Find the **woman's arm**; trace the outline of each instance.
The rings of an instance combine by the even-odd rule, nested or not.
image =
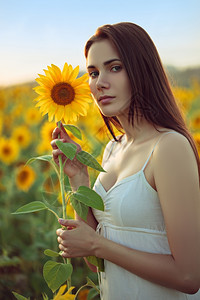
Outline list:
[[[94,216],[91,208],[90,207],[88,213],[87,218],[87,222],[86,222],[89,226],[95,230],[98,224],[98,223]],[[106,146],[104,151],[102,160],[102,164],[103,166],[104,162],[106,159],[110,150],[110,148],[112,144],[111,140]],[[84,259],[88,266],[93,272],[97,272],[97,267],[93,265],[84,257]],[[75,183],[71,182],[72,191],[77,190],[78,186],[78,181],[77,179],[77,184],[73,184]],[[75,219],[81,221],[85,222],[76,212],[75,215]],[[87,186],[89,186],[88,184]]]
[[[171,135],[163,138],[157,146],[154,152],[153,157],[154,175],[157,189],[161,204],[166,225],[167,234],[172,255],[155,254],[134,250],[118,244],[103,237],[97,235],[95,231],[88,230],[81,221],[72,221],[73,225],[75,229],[68,233],[59,232],[60,240],[60,248],[65,251],[63,256],[68,257],[73,257],[85,255],[95,255],[110,261],[135,274],[145,279],[160,285],[187,293],[196,293],[200,286],[200,204],[199,181],[196,160],[189,142],[181,135]],[[87,245],[87,249],[83,247],[82,234]],[[66,221],[65,225],[69,225],[70,221]]]
[[[72,161],[68,159],[66,163],[65,164],[64,171],[67,176],[68,176],[70,184],[72,191],[76,191],[79,187],[80,186],[84,186],[82,185],[89,187],[90,183],[88,171],[87,167],[82,164],[75,158]],[[67,159],[65,155],[60,151],[56,145],[56,140],[60,140],[64,142],[73,143],[77,146],[78,151],[82,150],[81,149],[80,145],[74,142],[69,136],[61,123],[61,128],[56,127],[52,135],[53,141],[52,139],[51,145],[53,149],[52,153],[53,155],[54,160],[57,165],[59,165],[59,161],[58,156],[62,154],[62,159],[64,163],[66,159]],[[87,218],[87,222],[85,222],[76,212],[75,214],[75,218],[86,223],[92,228],[93,228],[95,231],[98,224],[92,212],[91,208],[89,208]],[[89,267],[93,272],[97,272],[97,268],[95,266],[88,262],[86,258],[84,258]],[[103,161],[107,155],[107,153],[109,150],[111,143],[112,142],[109,142],[104,150]],[[59,137],[60,134],[60,139]]]

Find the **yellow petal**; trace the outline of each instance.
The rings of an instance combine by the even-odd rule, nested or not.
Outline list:
[[[75,100],[76,101],[77,100],[78,101],[82,101],[83,103],[87,102],[85,103],[92,103],[93,101],[93,100],[91,96],[80,95],[76,95]]]
[[[73,110],[77,113],[82,115],[86,115],[87,113],[87,108],[86,108],[80,104],[82,104],[82,102],[78,103],[74,102],[70,104],[72,105],[71,106]]]
[[[74,81],[78,75],[79,73],[79,66],[77,66],[72,72],[68,80],[69,82],[70,83]]]
[[[50,108],[48,114],[50,123],[53,119],[55,114],[55,113],[57,109],[58,104],[57,106],[57,104],[52,104]]]
[[[62,71],[62,81],[67,81],[68,80],[69,72],[68,70],[69,68],[67,63],[65,63]]]
[[[79,94],[84,94],[91,93],[90,89],[88,88],[75,88],[75,93],[81,95]]]
[[[47,70],[44,69],[43,71],[45,72],[47,78],[49,79],[55,84],[54,78],[51,73]]]
[[[47,88],[51,89],[53,86],[53,82],[47,77],[43,78],[36,78],[35,81],[38,82],[41,86],[45,86]]]
[[[68,66],[65,64],[62,75],[62,79],[64,82],[68,82],[68,80],[73,70],[72,66],[70,65]]]
[[[86,72],[84,75],[74,80],[76,81],[73,82],[73,86],[74,88],[87,81],[85,80],[88,80],[88,75]]]
[[[51,122],[53,121],[54,114],[51,114],[49,111],[48,114],[48,121]]]
[[[47,104],[40,106],[40,111],[43,112],[48,113],[49,111],[50,104],[48,102]]]
[[[38,74],[41,79],[45,79],[49,80],[53,85],[54,83],[51,78],[41,74]],[[45,69],[45,71],[46,71],[46,70]],[[48,71],[47,70],[47,72],[48,72]]]
[[[40,101],[34,106],[37,107],[44,105],[48,103],[51,103],[53,101],[50,99],[45,99]]]
[[[54,72],[54,73],[58,79],[60,81],[61,81],[62,75],[60,68],[53,64],[51,64],[52,68],[52,69]]]
[[[48,95],[49,93],[48,89],[44,88],[46,87],[37,86],[38,87],[33,88],[36,92],[37,93],[40,95],[45,95],[43,94]]]
[[[62,286],[61,286],[57,295],[58,297],[58,295],[61,296],[64,292],[67,286],[68,285],[64,285]]]
[[[36,97],[33,101],[37,101],[35,102],[42,100],[43,100],[44,97],[40,95],[41,96]]]
[[[55,116],[55,120],[56,122],[60,121],[63,117],[64,113],[64,107],[62,105],[58,105],[57,112],[56,110]]]
[[[57,70],[56,71],[54,67],[54,70],[53,67],[48,66],[48,70],[50,75],[53,79],[54,82],[57,83],[61,81],[61,76],[58,75]]]
[[[70,116],[71,112],[70,107],[69,105],[66,105],[64,109],[64,113],[63,118],[66,124],[68,124],[69,120],[70,120]]]

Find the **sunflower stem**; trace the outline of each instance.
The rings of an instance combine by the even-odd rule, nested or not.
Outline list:
[[[63,217],[63,219],[67,219],[66,210],[65,194],[64,181],[64,167],[62,161],[62,156],[60,155],[58,156],[59,160],[60,174],[59,182],[60,180],[60,188],[62,200]],[[69,290],[71,286],[71,275],[67,280],[67,289]],[[68,258],[67,259],[67,264],[71,264],[71,260],[72,259]],[[58,127],[61,128],[60,124],[60,120],[58,123]],[[60,133],[58,137],[59,139],[60,137]],[[65,263],[66,263],[66,262],[64,259]],[[66,227],[65,228],[66,230]]]

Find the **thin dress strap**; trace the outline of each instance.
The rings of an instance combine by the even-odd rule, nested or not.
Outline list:
[[[107,161],[110,157],[113,151],[114,147],[117,143],[117,140],[116,142],[113,138],[113,140],[111,140],[112,144],[109,150],[109,152],[107,156],[105,161]],[[119,137],[119,140],[120,142],[123,137],[123,135]]]
[[[114,147],[116,143],[116,141],[112,140],[112,144],[110,148],[110,150],[106,158],[106,161],[109,159],[112,153]]]
[[[170,131],[163,133],[159,138],[155,144],[146,161],[142,169],[143,172],[145,168],[148,163],[151,156],[156,146],[159,142],[163,135],[165,135],[171,133],[178,133],[175,131]]]

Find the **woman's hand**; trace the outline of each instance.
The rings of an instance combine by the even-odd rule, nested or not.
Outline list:
[[[61,129],[57,127],[54,130],[52,134],[52,139],[51,145],[53,149],[52,154],[53,154],[53,158],[56,164],[59,165],[59,160],[58,156],[61,155],[62,157],[62,161],[64,165],[64,171],[65,173],[69,178],[72,189],[75,190],[81,185],[89,186],[89,177],[87,169],[87,167],[77,160],[76,157],[72,160],[68,159],[63,153],[56,145],[56,141],[60,140],[60,141],[68,143],[72,143],[76,145],[77,147],[77,152],[79,152],[82,150],[80,145],[73,141],[69,136],[65,130],[63,125],[61,122]],[[59,137],[60,134],[60,139]]]
[[[95,231],[94,229],[84,222],[80,220],[67,220],[59,219],[59,223],[63,226],[67,227],[67,230],[59,229],[56,232],[58,236],[59,249],[63,252],[62,256],[67,258],[78,257],[84,257],[94,255],[95,249],[95,243],[99,236]]]

